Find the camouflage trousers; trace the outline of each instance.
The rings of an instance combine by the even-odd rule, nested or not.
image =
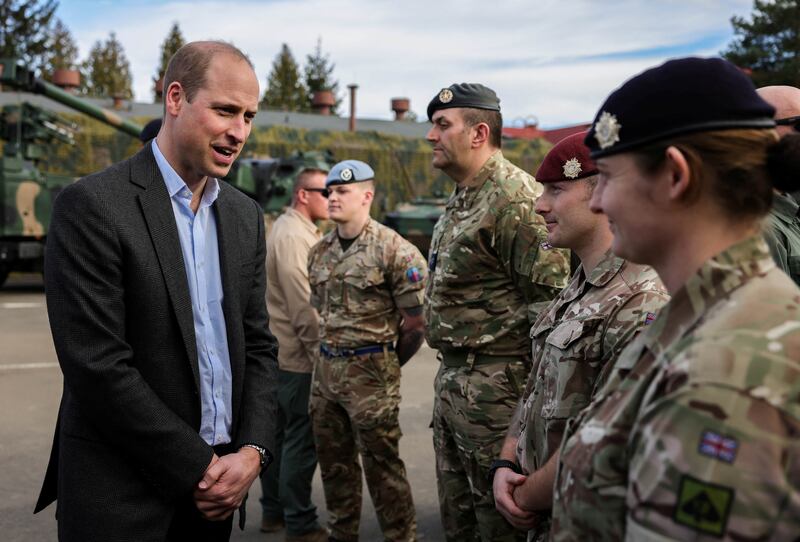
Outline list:
[[[416,522],[414,505],[404,463],[399,456],[399,440],[402,435],[398,420],[400,396],[400,369],[398,360],[393,351],[346,358],[321,358],[316,366],[310,406],[317,453],[326,501],[331,536],[342,541],[358,541],[362,497],[361,460],[367,485],[385,541],[416,541]]]
[[[433,423],[433,440],[436,458],[437,481],[440,510],[446,538],[450,542],[526,541],[526,533],[515,529],[497,512],[488,473],[491,462],[499,456],[505,435],[524,387],[531,364],[522,360],[518,362],[504,362],[465,367],[450,368],[442,364],[436,377]]]

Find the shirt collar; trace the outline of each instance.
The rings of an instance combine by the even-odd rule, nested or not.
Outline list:
[[[155,159],[165,183],[168,192],[171,198],[179,195],[191,197],[191,193],[185,182],[169,163],[160,150],[154,137],[152,141],[152,148]],[[202,197],[200,206],[201,208],[212,205],[219,195],[220,189],[218,179],[208,176]]]
[[[731,293],[748,282],[754,277],[763,275],[776,266],[762,237],[754,236],[733,245],[704,263],[701,267],[676,293],[662,309],[653,323],[648,326],[642,336],[644,345],[658,357],[674,341],[694,328],[709,309],[725,299],[729,298]]]
[[[504,159],[503,155],[501,150],[497,150],[481,167],[474,177],[465,182],[463,187],[456,187],[447,204],[447,207],[459,205],[466,208],[470,207],[474,199],[485,183],[500,166]]]
[[[293,208],[289,207],[286,211],[287,215],[297,220],[299,220],[308,231],[315,234],[319,233],[318,227],[308,218],[304,215]]]
[[[596,265],[587,278],[587,282],[597,287],[603,287],[617,274],[624,264],[625,260],[619,257],[615,256],[610,248],[604,255],[600,262]]]

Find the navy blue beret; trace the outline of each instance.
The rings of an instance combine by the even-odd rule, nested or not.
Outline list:
[[[731,63],[720,58],[683,58],[669,61],[657,67],[649,69],[629,80],[611,94],[599,110],[585,139],[594,159],[634,149],[664,139],[693,132],[740,128],[774,128],[774,108],[758,95],[752,82],[741,70]]]
[[[481,84],[475,83],[463,83],[459,84],[453,84],[446,88],[441,89],[438,93],[430,102],[427,108],[428,121],[432,121],[432,116],[435,111],[450,108],[472,108],[496,111],[500,112],[500,101],[495,92],[491,89]]]
[[[346,160],[336,164],[329,172],[326,181],[326,186],[346,184],[366,181],[374,179],[375,174],[372,168],[367,164],[361,161],[355,160]]]
[[[145,126],[140,133],[139,138],[142,143],[146,143],[157,136],[160,130],[162,123],[162,118],[155,118],[148,122]]]

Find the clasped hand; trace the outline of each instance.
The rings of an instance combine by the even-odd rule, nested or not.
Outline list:
[[[193,497],[197,508],[206,519],[213,521],[222,521],[231,516],[241,505],[251,485],[260,472],[260,457],[257,451],[246,446],[235,453],[219,457],[215,453],[202,478],[194,490]]]
[[[521,508],[514,499],[515,490],[523,484],[527,478],[525,475],[518,474],[507,468],[500,468],[495,472],[493,484],[493,490],[496,508],[501,514],[511,525],[520,530],[528,531],[534,527],[538,521],[536,513]]]

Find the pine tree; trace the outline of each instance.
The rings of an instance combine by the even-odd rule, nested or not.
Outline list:
[[[800,4],[795,0],[755,0],[750,22],[743,18],[734,16],[731,20],[736,38],[722,54],[725,58],[744,69],[748,69],[756,86],[763,86],[776,84],[796,86],[800,86]]]
[[[185,44],[185,40],[177,22],[174,22],[168,34],[162,43],[161,48],[161,57],[159,67],[154,82],[163,77],[166,71],[169,61],[176,52]]]
[[[86,75],[84,92],[88,95],[102,97],[120,97],[128,99],[132,98],[132,83],[130,73],[130,66],[121,44],[117,39],[115,33],[111,32],[108,39],[103,43],[98,40],[92,48],[87,59],[84,63],[84,71]]]
[[[338,93],[339,89],[339,85],[337,80],[333,78],[333,71],[336,65],[331,63],[328,55],[323,55],[321,47],[321,38],[318,38],[317,44],[314,53],[307,55],[304,70],[305,85],[308,90],[308,107],[310,108],[313,101],[313,96],[314,92],[324,90],[329,90],[334,94],[335,103],[331,110],[332,114],[338,114],[338,110],[342,100]]]
[[[262,106],[272,109],[278,109],[288,111],[309,111],[308,92],[300,78],[299,68],[287,44],[283,43],[280,54],[275,57],[272,68],[267,80],[267,87],[262,100]]]
[[[59,69],[74,70],[78,68],[78,49],[74,39],[69,29],[60,19],[56,19],[55,23],[50,31],[47,43],[47,50],[45,54],[42,69],[42,76],[46,79],[51,79],[54,72]]]
[[[45,61],[44,57],[50,32],[50,27],[57,4],[57,0],[0,0],[0,57],[12,57],[16,58],[30,69],[37,71],[41,71]]]

